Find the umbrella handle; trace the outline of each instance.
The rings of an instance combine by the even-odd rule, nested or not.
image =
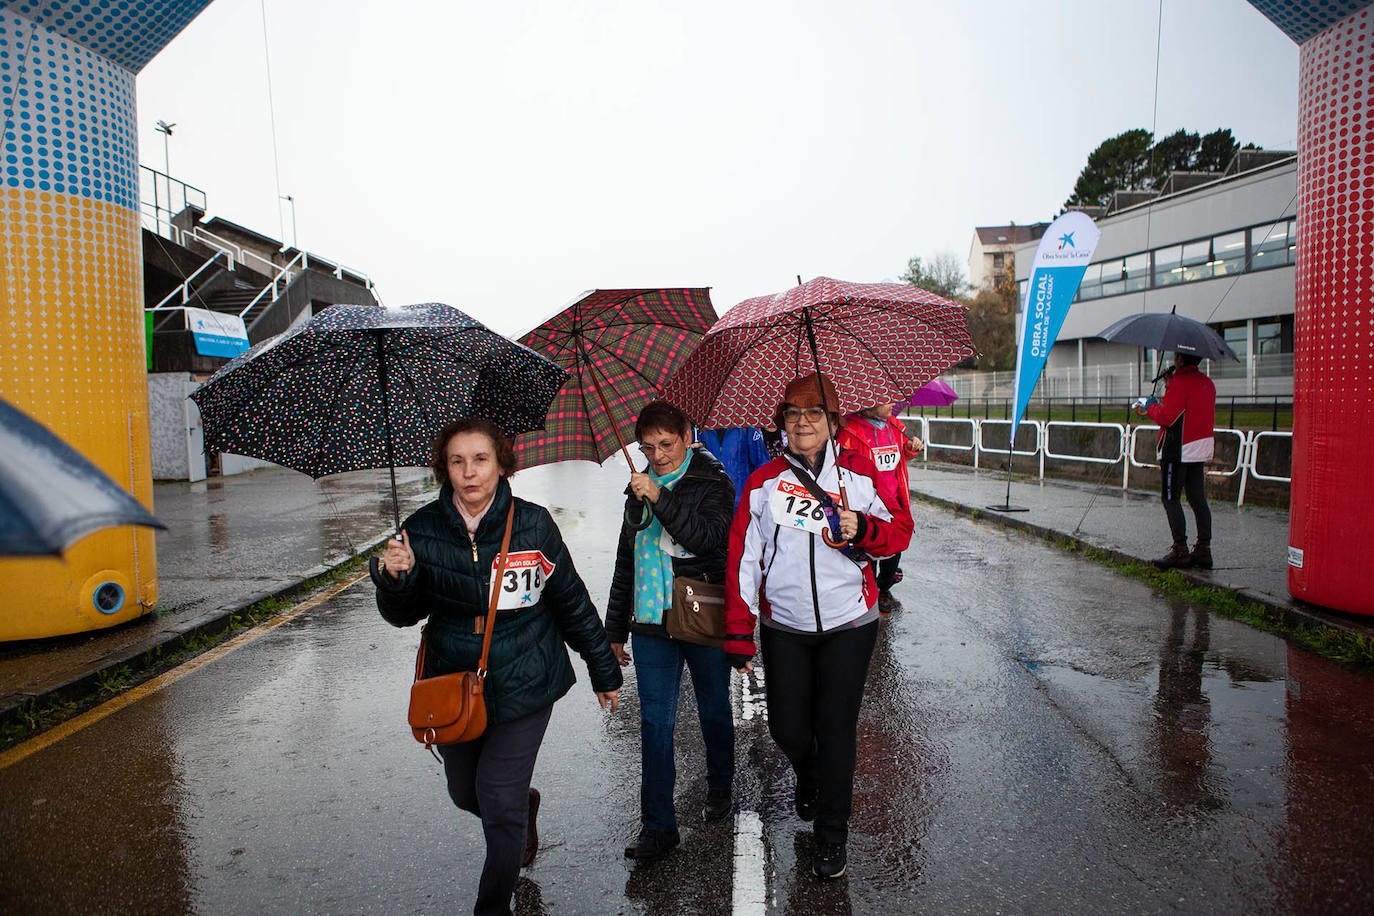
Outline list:
[[[840,549],[848,545],[849,541],[843,538],[833,539],[828,525],[821,533],[823,542],[828,546],[834,549]],[[840,488],[841,503],[843,510],[849,511],[846,488],[841,483]]]
[[[652,510],[652,504],[647,497],[641,496],[642,510],[638,520],[632,517],[633,506],[627,506],[624,515],[624,522],[631,531],[640,531],[648,528],[653,519]]]

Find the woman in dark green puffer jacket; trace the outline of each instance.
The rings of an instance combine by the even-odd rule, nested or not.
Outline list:
[[[429,677],[478,667],[490,587],[512,499],[515,504],[508,560],[490,646],[485,694],[489,722],[483,736],[471,742],[440,747],[451,798],[457,806],[481,817],[488,848],[474,913],[507,913],[520,866],[531,864],[539,845],[535,826],[540,794],[528,785],[553,705],[576,681],[565,645],[582,655],[602,706],[615,710],[622,677],[600,619],[549,512],[542,507],[514,497],[506,479],[515,471],[514,453],[508,441],[490,421],[472,418],[447,425],[437,438],[433,468],[441,489],[438,499],[415,512],[404,524],[400,540],[392,539],[373,574],[380,614],[394,626],[410,626],[427,617],[425,672]]]

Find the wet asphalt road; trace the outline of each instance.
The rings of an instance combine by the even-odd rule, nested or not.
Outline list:
[[[756,886],[772,913],[1368,912],[1374,904],[1374,699],[1370,681],[1252,629],[1155,596],[1144,586],[1040,543],[917,506],[917,534],[896,592],[905,607],[883,626],[864,704],[848,878],[824,885],[809,877],[810,829],[791,813],[792,778],[757,713],[739,723],[737,798],[741,826],[702,823],[703,757],[689,688],[680,713],[678,799],[684,846],[665,862],[631,870],[621,851],[637,830],[638,728],[632,676],[618,715],[599,710],[584,677],[557,707],[534,778],[543,795],[540,856],[518,891],[519,911],[531,913],[721,913]],[[378,618],[365,581],[159,691],[0,771],[0,912],[468,913],[483,853],[478,821],[449,804],[438,765],[409,736],[403,722],[417,630],[394,630]],[[516,492],[551,505],[595,598],[605,600],[624,469],[553,465],[517,476]],[[759,816],[762,856],[749,856],[751,811]]]

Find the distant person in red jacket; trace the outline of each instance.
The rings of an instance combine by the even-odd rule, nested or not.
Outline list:
[[[888,489],[895,504],[899,504],[910,516],[910,491],[906,462],[918,456],[923,446],[919,438],[910,435],[902,422],[893,416],[894,402],[879,404],[848,416],[836,439],[839,448],[856,450],[870,458],[879,472],[879,482]],[[878,607],[883,616],[889,615],[900,606],[890,591],[900,575],[899,564],[902,554],[898,553],[875,562],[875,577],[879,596]]]
[[[1146,415],[1160,427],[1157,456],[1160,463],[1162,499],[1174,543],[1168,553],[1153,563],[1160,568],[1212,567],[1211,541],[1212,523],[1205,492],[1205,466],[1214,454],[1215,387],[1211,379],[1199,370],[1200,357],[1175,352],[1174,365],[1161,401],[1136,407],[1137,414]],[[1197,542],[1190,553],[1187,545],[1186,522],[1180,501],[1180,494],[1186,494],[1197,528]]]

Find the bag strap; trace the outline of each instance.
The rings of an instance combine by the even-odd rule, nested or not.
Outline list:
[[[493,576],[489,606],[484,632],[483,645],[477,671],[479,686],[486,676],[489,651],[501,589],[501,583],[506,567],[513,526],[514,498],[512,494],[496,571]]]
[[[489,652],[497,607],[500,595],[500,580],[504,578],[513,526],[514,496],[512,495],[496,570],[484,630],[483,644],[477,672],[479,683],[486,677]],[[421,639],[417,654],[415,681],[424,679],[424,663],[428,624],[421,629]]]
[[[802,484],[823,507],[833,511],[836,507],[833,498],[821,488],[816,480],[807,469],[794,462],[788,462],[795,475]],[[837,467],[837,480],[839,470]]]

